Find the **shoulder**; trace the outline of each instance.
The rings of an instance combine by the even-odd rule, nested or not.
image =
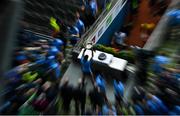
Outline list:
[[[84,24],[82,20],[80,19],[79,18],[79,22],[82,26]]]
[[[75,26],[74,25],[74,30],[77,32],[79,32],[79,29]]]
[[[121,35],[123,37],[127,36],[125,35],[127,34],[122,32]]]

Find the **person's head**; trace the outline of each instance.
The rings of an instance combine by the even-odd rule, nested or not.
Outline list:
[[[49,89],[51,87],[52,83],[50,81],[46,81],[42,86],[42,89],[45,91]]]
[[[143,30],[145,28],[145,24],[141,24],[140,26]]]
[[[73,27],[76,23],[76,17],[72,17],[74,18],[70,18],[72,19],[70,20],[68,25],[69,27]]]
[[[85,54],[84,59],[85,62],[88,61],[88,55],[86,55]]]
[[[40,78],[32,82],[35,84],[39,84],[42,83],[42,79]]]
[[[81,11],[85,11],[85,6],[83,4],[81,7]]]
[[[123,33],[124,32],[119,31],[118,33],[119,35]]]
[[[24,95],[27,96],[29,96],[36,92],[38,90],[36,88],[32,88],[30,89],[26,92],[25,93]]]
[[[76,11],[76,18],[79,19],[80,17],[80,15],[78,11]]]
[[[57,60],[60,62],[62,62],[64,59],[63,53],[62,52],[58,52],[57,55]]]
[[[152,99],[152,97],[153,97],[151,93],[147,92],[146,95],[147,100],[148,99]]]

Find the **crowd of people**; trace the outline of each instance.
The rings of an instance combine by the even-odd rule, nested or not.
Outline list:
[[[150,64],[151,69],[157,77],[152,78],[156,80],[155,81],[151,81],[146,77],[144,77],[148,79],[144,80],[144,78],[136,77],[138,82],[134,87],[133,91],[131,92],[133,93],[129,100],[126,103],[124,100],[124,92],[125,90],[124,85],[125,84],[120,81],[115,79],[113,80],[114,92],[115,102],[114,104],[110,102],[109,101],[106,95],[107,94],[106,87],[107,82],[105,81],[106,76],[101,72],[94,73],[91,75],[92,69],[90,64],[86,65],[86,62],[90,63],[90,59],[88,62],[88,56],[86,55],[81,59],[83,60],[86,56],[86,60],[82,63],[82,67],[86,68],[88,70],[83,70],[83,73],[89,74],[91,76],[87,76],[84,78],[91,78],[92,75],[94,79],[93,84],[95,89],[91,90],[88,94],[85,88],[81,89],[81,94],[78,93],[80,102],[79,104],[75,106],[76,108],[81,106],[81,112],[82,114],[107,115],[120,115],[124,114],[129,115],[127,114],[146,115],[168,115],[166,114],[173,115],[179,115],[180,111],[179,103],[179,75],[178,71],[179,71],[178,67],[175,69],[165,69],[169,71],[168,72],[164,71],[164,65],[166,65],[170,63],[170,59],[162,54],[158,54],[153,57],[150,55],[153,59],[152,59],[154,63]],[[86,95],[89,95],[88,98],[90,99],[91,103],[91,110],[84,110],[87,105],[86,102]],[[82,77],[80,82],[81,82],[83,88],[85,85],[83,81],[82,81],[84,77]],[[145,76],[143,72],[141,70],[141,74],[136,76],[140,76],[140,75]],[[74,92],[70,91],[71,95],[69,96],[77,96],[72,94],[74,93]],[[144,68],[148,68],[145,65]],[[180,61],[177,61],[177,65],[178,63]],[[149,71],[145,70],[147,74],[147,72]],[[73,100],[73,97],[70,99]],[[76,92],[75,90],[75,94],[77,94]],[[76,114],[77,112],[77,108],[76,110]],[[147,59],[148,57],[144,58]],[[168,99],[171,98],[172,100]],[[147,84],[150,83],[152,84]]]
[[[53,31],[52,36],[55,37],[63,38],[66,37],[65,41],[67,38],[71,43],[74,46],[81,37],[85,32],[95,21],[97,19],[101,12],[105,10],[107,5],[109,5],[110,7],[111,1],[112,0],[83,0],[82,3],[81,7],[75,12],[75,18],[69,23],[71,24],[64,24],[59,17],[55,22],[54,20],[55,25],[51,23],[50,23],[53,29]]]
[[[95,71],[93,71],[91,61],[93,59],[89,59],[89,56],[85,54],[86,49],[84,49],[81,60],[81,65],[83,74],[82,77],[79,78],[77,87],[73,87],[69,82],[68,79],[69,81],[68,77],[65,77],[62,81],[62,83],[60,87],[60,91],[62,95],[62,101],[63,99],[62,108],[64,109],[65,113],[69,113],[70,109],[73,110],[70,107],[71,102],[74,100],[75,104],[75,114],[77,115],[81,114],[82,115],[117,115],[116,107],[109,101],[106,95],[107,94],[106,87],[105,75],[101,72]],[[114,87],[114,93],[117,105],[122,103],[123,101],[124,89],[124,85],[121,81],[117,80],[114,79],[114,83],[113,81]],[[93,86],[90,91],[87,91],[87,81],[89,77],[91,81]],[[90,101],[90,103],[87,103],[87,101]]]
[[[132,97],[126,102],[124,98],[125,88],[125,83],[117,79],[112,79],[113,90],[115,99],[114,103],[110,102],[107,96],[107,87],[106,76],[101,72],[93,70],[92,65],[91,58],[85,54],[86,49],[84,49],[80,62],[83,75],[77,81],[78,84],[75,86],[71,85],[68,77],[61,78],[63,75],[61,71],[62,65],[65,62],[64,53],[66,47],[69,42],[74,46],[87,29],[92,25],[102,10],[106,8],[106,4],[110,3],[110,0],[83,0],[83,4],[76,13],[75,21],[67,26],[62,23],[61,21],[51,17],[50,23],[53,28],[52,39],[45,39],[21,30],[18,42],[18,46],[13,55],[13,64],[14,68],[5,74],[7,84],[4,89],[0,94],[0,97],[4,98],[4,103],[0,107],[0,114],[36,115],[49,114],[65,114],[88,115],[147,115],[153,115],[157,114],[162,115],[168,114],[175,115],[180,115],[179,96],[179,68],[167,68],[162,66],[169,64],[170,60],[169,58],[162,54],[155,56],[153,60],[152,69],[158,78],[152,82],[156,88],[155,92],[150,89],[149,85],[143,84],[134,87]],[[112,43],[118,46],[122,46],[126,37],[127,37],[128,33],[122,32],[116,32]],[[149,34],[152,30],[147,29],[148,24],[142,24],[142,31]],[[87,78],[90,78],[93,86],[89,92],[87,89]],[[141,1],[134,0],[132,3],[135,13],[137,9],[137,4]],[[140,72],[138,76],[144,74]],[[179,61],[177,61],[178,67],[179,65]],[[146,80],[144,83],[150,82]],[[173,100],[169,100],[170,97]]]
[[[67,79],[61,79],[61,71],[60,69],[64,59],[63,56],[64,46],[64,42],[59,39],[40,39],[38,36],[25,31],[21,31],[19,38],[19,48],[15,50],[13,61],[15,68],[9,71],[5,75],[8,83],[0,96],[5,99],[5,103],[0,107],[0,112],[3,114],[57,114],[62,112],[57,112],[61,107],[58,106],[62,99],[62,103],[63,114],[68,114],[70,111],[70,104],[74,99],[75,105],[75,114],[93,114],[97,113],[104,114],[116,114],[115,108],[107,99],[106,95],[105,82],[101,73],[97,73],[94,77],[91,66],[91,61],[88,61],[88,56],[84,56],[85,50],[81,59],[82,67],[83,77],[79,79],[78,86],[76,87],[70,86]],[[122,83],[114,80],[114,85],[116,92],[116,98],[120,100],[123,95],[124,88]],[[86,78],[90,75],[92,80],[93,88],[88,94],[86,88]],[[86,111],[85,107],[86,103],[87,93],[92,105],[92,110]]]
[[[139,86],[134,88],[134,93],[132,101],[133,107],[134,107],[136,112],[140,115],[149,114],[154,115],[152,114],[157,114],[161,115],[164,114],[175,115],[179,115],[180,111],[179,103],[179,72],[178,74],[179,68],[178,69],[179,64],[179,60],[173,58],[169,56],[162,52],[159,52],[159,53],[152,57],[152,55],[150,59],[151,62],[148,62],[149,66],[149,69],[145,72],[148,73],[146,81],[141,82]],[[177,65],[173,69],[168,67],[167,65],[169,65],[173,62]]]
[[[53,29],[52,38],[44,38],[30,32],[22,30],[18,33],[18,40],[16,41],[17,47],[16,47],[12,56],[12,63],[13,68],[5,73],[5,80],[7,80],[7,83],[3,91],[0,96],[4,98],[4,102],[2,106],[0,106],[0,114],[39,114],[43,113],[46,114],[50,113],[53,114],[57,114],[57,103],[59,94],[59,90],[62,91],[60,95],[64,99],[63,95],[68,93],[66,93],[66,87],[64,87],[65,93],[63,92],[63,88],[58,89],[61,78],[63,75],[61,71],[63,63],[65,62],[64,53],[65,53],[65,49],[69,43],[74,46],[80,38],[85,32],[94,22],[105,7],[108,1],[98,0],[83,0],[82,6],[76,12],[74,21],[69,24],[64,24],[59,18],[55,18],[51,17],[50,24]],[[82,88],[80,83],[75,91],[80,92]],[[80,100],[76,94],[74,98],[76,101],[78,105]],[[66,112],[68,105],[67,100],[62,101],[67,102],[64,107]],[[67,95],[65,99],[68,99]],[[76,104],[76,110],[78,108]],[[68,84],[63,84],[64,86]],[[78,110],[75,111],[78,113]]]

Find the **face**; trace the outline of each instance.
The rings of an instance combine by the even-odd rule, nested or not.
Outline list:
[[[80,18],[80,16],[79,12],[76,12],[76,17],[79,18]]]
[[[85,5],[81,6],[81,10],[84,11],[85,10],[85,6],[83,6]]]

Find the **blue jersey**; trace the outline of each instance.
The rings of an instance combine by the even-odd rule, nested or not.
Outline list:
[[[90,3],[90,5],[92,12],[95,17],[97,9],[97,5],[95,1],[96,0],[92,0]]]
[[[108,107],[106,106],[108,105],[103,105],[102,109],[103,115],[108,115],[109,111]]]
[[[26,60],[26,56],[24,55],[18,55],[17,57],[16,55],[16,60],[20,61],[21,60]]]
[[[56,78],[59,78],[61,73],[60,70],[60,64],[56,61],[54,56],[49,56],[47,61],[48,67],[49,65],[48,69],[52,69],[52,70],[54,73]]]
[[[155,63],[153,64],[153,68],[155,72],[159,73],[162,72],[163,69],[162,69],[161,65],[168,64],[170,61],[170,59],[164,56],[159,56],[161,55],[157,56],[154,58]]]
[[[180,106],[174,106],[173,110],[169,112],[169,115],[180,115]]]
[[[178,9],[172,9],[174,10],[170,10],[166,15],[170,16],[171,17],[170,24],[173,25],[179,25],[180,23],[180,10]]]
[[[60,70],[60,64],[57,62],[53,62],[55,63],[51,64],[50,68],[53,69],[53,73],[54,73],[56,78],[59,78],[61,73]]]
[[[78,19],[75,26],[78,28],[80,34],[82,35],[84,32],[85,27],[83,22],[79,19]]]
[[[150,112],[152,113],[150,114],[160,114],[159,110],[157,106],[152,100],[148,100],[146,106],[147,104],[147,107],[149,111]]]
[[[118,97],[120,94],[121,98],[124,94],[124,85],[120,82],[116,82],[116,80],[114,80],[114,85],[115,93]]]
[[[22,67],[18,66],[9,71],[5,73],[5,77],[11,79],[15,79],[12,81],[17,81],[21,79],[22,75],[21,77],[21,74],[17,73],[20,72],[18,71],[22,69],[20,68]]]
[[[91,71],[91,62],[89,61],[84,61],[84,57],[81,58],[82,71],[85,73],[90,73]]]
[[[109,115],[110,110],[112,114],[110,115],[116,116],[117,115],[116,110],[114,106],[113,105],[111,110],[107,105],[103,105],[102,110],[103,115]]]
[[[52,46],[56,46],[59,50],[61,50],[61,46],[63,46],[64,42],[63,41],[59,39],[55,39],[56,40],[53,40],[52,44],[54,45]]]
[[[17,56],[16,55],[16,60],[19,61],[26,60],[27,59],[26,55],[21,54]]]
[[[153,95],[152,99],[147,101],[147,105],[149,109],[149,111],[153,114],[167,114],[168,113],[168,109],[164,104],[158,97],[154,96]]]
[[[56,56],[57,55],[59,51],[57,47],[53,46],[49,49],[48,55],[52,56]]]
[[[156,104],[161,112],[162,113],[168,113],[168,109],[165,105],[158,97],[154,96],[153,95],[153,99]]]
[[[134,105],[134,109],[137,115],[144,115],[144,112],[140,105],[136,104]]]
[[[96,78],[96,82],[97,84],[100,88],[102,92],[105,92],[105,82],[101,75],[99,74]]]
[[[79,29],[75,26],[74,26],[70,28],[69,33],[72,35],[78,35],[79,33]],[[72,40],[78,40],[78,37],[71,37]]]

